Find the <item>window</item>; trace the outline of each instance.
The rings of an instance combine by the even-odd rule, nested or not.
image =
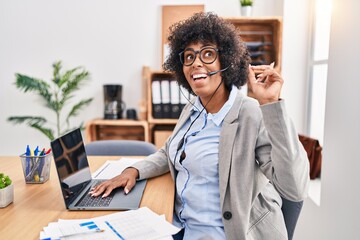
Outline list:
[[[309,95],[309,103],[308,110],[309,108],[308,121],[308,131],[310,136],[319,140],[321,144],[323,143],[324,133],[325,106],[326,98],[327,73],[328,67],[328,58],[330,34],[331,10],[332,4],[332,0],[314,0],[314,9],[315,9],[313,18],[312,39],[312,49],[310,63],[310,72]]]

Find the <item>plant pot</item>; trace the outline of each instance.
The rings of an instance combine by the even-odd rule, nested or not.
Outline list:
[[[241,16],[248,17],[252,15],[252,6],[241,6]]]
[[[0,208],[4,208],[5,207],[11,203],[13,202],[14,196],[14,189],[13,184],[10,185],[2,189],[0,189]]]

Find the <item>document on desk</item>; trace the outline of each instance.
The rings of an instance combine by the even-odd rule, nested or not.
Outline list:
[[[172,239],[171,235],[176,234],[180,229],[167,222],[164,216],[160,216],[153,212],[148,207],[144,207],[139,209],[116,213],[90,219],[65,220],[61,219],[56,223],[51,223],[46,227],[40,235],[40,239],[60,239],[79,240],[83,239],[94,240],[120,240],[142,240],[144,239],[153,240],[157,239],[164,240]]]
[[[93,179],[109,179],[114,177],[118,175],[125,169],[137,162],[143,160],[143,158],[122,158],[118,160],[109,160],[104,163],[100,168],[93,173]]]

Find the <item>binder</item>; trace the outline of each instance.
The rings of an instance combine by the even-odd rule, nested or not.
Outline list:
[[[180,89],[178,84],[176,80],[171,80],[173,81],[170,81],[170,95],[171,112],[171,116],[169,116],[173,119],[178,119],[180,115],[181,112],[180,107]]]
[[[153,118],[162,118],[162,116],[161,93],[160,80],[158,79],[154,79],[151,84],[152,94],[152,114]]]
[[[171,113],[170,96],[170,80],[166,79],[162,79],[164,80],[161,80],[161,96],[162,114],[162,118],[169,118],[171,117]]]

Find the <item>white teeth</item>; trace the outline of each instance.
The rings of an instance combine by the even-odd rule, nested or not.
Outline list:
[[[208,77],[206,76],[208,75],[202,73],[200,74],[195,74],[193,75],[193,79],[204,78]]]

